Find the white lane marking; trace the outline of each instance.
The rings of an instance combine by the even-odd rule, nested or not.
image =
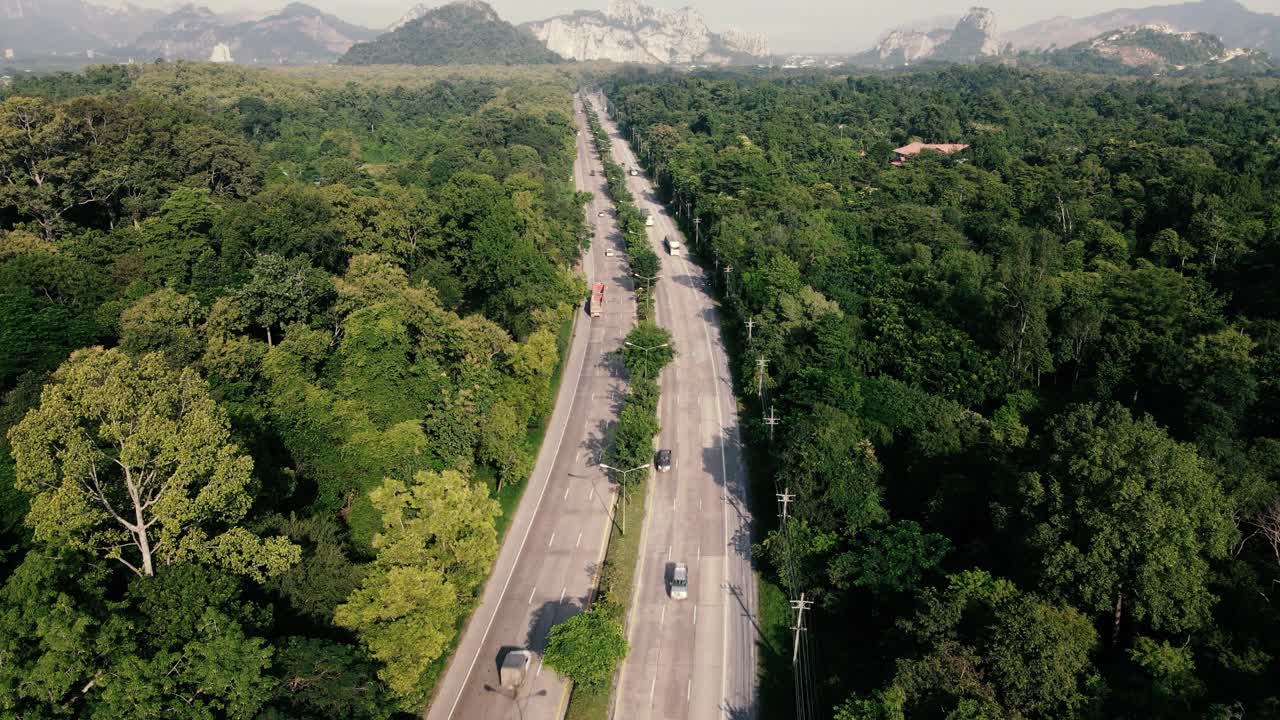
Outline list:
[[[581,540],[582,536],[582,532],[580,532],[577,538],[577,540],[575,544],[575,548],[579,547],[580,545]]]
[[[661,612],[660,621],[660,627],[664,625],[665,621],[665,616],[667,607],[664,605]]]
[[[567,590],[567,586],[562,588],[562,592],[560,598],[560,603],[563,603]]]
[[[651,688],[649,696],[650,703],[652,704],[653,699],[656,686],[656,674],[651,685]]]
[[[669,545],[667,557],[668,561],[670,561],[672,556],[672,546]]]
[[[691,699],[691,677],[687,682],[687,686],[686,699],[687,703],[689,703]]]
[[[533,599],[536,592],[536,584],[532,589],[531,587],[531,592],[529,598],[528,604],[532,604]]]
[[[697,605],[695,605],[693,609],[693,625],[695,625],[696,627],[697,617]]]
[[[549,539],[548,546],[549,548],[553,544],[555,537],[555,533],[554,531]]]
[[[698,547],[697,555],[697,559],[699,567],[700,567],[701,554],[701,542]]]
[[[565,493],[564,492],[563,500],[567,501],[571,487],[566,486]]]
[[[543,659],[540,658],[539,665],[537,670],[535,674],[535,677],[539,677],[543,666]]]

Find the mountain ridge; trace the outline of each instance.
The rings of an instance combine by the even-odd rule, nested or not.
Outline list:
[[[1165,25],[1182,32],[1200,32],[1218,36],[1229,46],[1263,50],[1274,56],[1280,56],[1280,15],[1252,11],[1235,0],[1199,0],[1201,1],[1139,8],[1122,8],[1080,18],[1058,16],[1020,27],[1006,34],[1006,39],[1017,49],[1047,49],[1052,47],[1065,48],[1120,28],[1150,25]]]
[[[354,25],[302,2],[292,2],[274,13],[260,19],[228,24],[207,7],[187,4],[160,19],[152,29],[139,36],[130,47],[131,52],[142,58],[182,59],[266,63],[315,63],[335,60],[357,42],[373,38],[377,31]]]

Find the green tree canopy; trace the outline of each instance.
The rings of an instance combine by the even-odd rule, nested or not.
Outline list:
[[[618,665],[628,652],[628,645],[619,624],[601,610],[589,610],[575,615],[551,628],[544,653],[544,663],[583,688],[596,690],[607,687]]]

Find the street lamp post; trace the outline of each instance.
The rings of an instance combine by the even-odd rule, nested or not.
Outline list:
[[[656,281],[661,275],[656,275],[651,277],[645,276],[638,273],[633,272],[632,276],[638,279],[645,280],[646,282],[646,291],[650,291],[652,282]]]
[[[664,348],[670,346],[670,343],[663,343],[657,346],[649,347],[641,346],[628,341],[623,344],[643,351],[647,352]]]
[[[602,463],[597,467],[622,475],[623,479],[619,484],[621,489],[622,523],[621,534],[625,536],[626,528],[626,517],[625,512],[626,504],[626,487],[625,476],[629,473],[649,468],[648,464],[625,470],[613,467]]]

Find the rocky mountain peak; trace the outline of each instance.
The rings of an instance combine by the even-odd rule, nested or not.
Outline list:
[[[689,7],[674,9],[656,8],[635,0],[611,0],[604,12],[582,11],[524,25],[549,48],[563,57],[581,60],[599,59],[650,64],[706,64],[721,65],[769,55],[768,41],[763,35],[735,30],[713,32],[699,12]]]
[[[983,7],[973,7],[957,21],[953,29],[938,29],[926,32],[918,30],[895,30],[886,35],[876,47],[857,57],[855,63],[885,67],[897,67],[925,60],[936,60],[958,62],[972,62],[982,57],[1000,55],[1001,48],[994,11]]]

